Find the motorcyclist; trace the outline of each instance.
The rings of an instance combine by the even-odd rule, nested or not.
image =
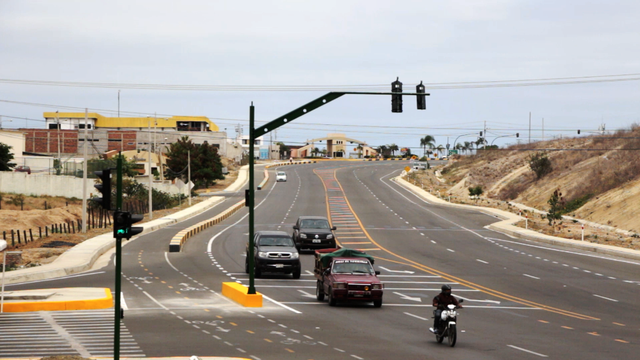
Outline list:
[[[434,311],[434,323],[433,328],[429,329],[434,333],[438,334],[441,318],[441,314],[443,310],[446,310],[448,305],[452,304],[459,308],[462,308],[457,299],[451,295],[452,289],[450,285],[446,284],[441,286],[441,293],[434,297],[432,305],[437,308]]]

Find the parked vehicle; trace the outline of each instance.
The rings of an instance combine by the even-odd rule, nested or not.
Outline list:
[[[382,307],[383,285],[377,276],[380,272],[373,269],[374,258],[370,255],[360,251],[346,248],[315,250],[315,261],[314,274],[317,280],[316,289],[316,297],[318,301],[323,301],[326,296],[330,306],[335,306],[338,301],[356,301],[373,302],[373,306],[377,308]]]
[[[298,252],[292,239],[286,232],[280,231],[257,231],[254,236],[254,273],[256,278],[260,278],[264,272],[292,274],[294,279],[299,279],[301,274],[301,265]],[[250,272],[249,261],[249,244],[247,243],[246,249],[245,270],[246,274]]]
[[[292,236],[299,252],[303,249],[336,248],[336,241],[335,234],[332,232],[336,230],[335,226],[331,227],[327,218],[319,216],[300,216],[293,228],[294,230]]]
[[[453,304],[447,305],[447,310],[442,310],[440,316],[441,316],[438,331],[435,335],[438,343],[442,343],[445,337],[448,339],[448,343],[451,347],[455,346],[457,339],[457,320],[458,312],[456,311],[457,307]],[[460,299],[459,302],[462,303],[464,299]]]
[[[31,174],[31,170],[29,166],[18,166],[14,168],[15,173],[16,172],[28,172],[26,173]]]
[[[283,171],[277,171],[276,174],[276,182],[281,182],[279,181],[286,182],[287,180],[287,176],[285,172]]]

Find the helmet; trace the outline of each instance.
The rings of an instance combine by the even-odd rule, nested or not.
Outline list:
[[[443,284],[441,288],[441,292],[447,294],[451,294],[451,289],[452,289],[450,285],[446,284]]]

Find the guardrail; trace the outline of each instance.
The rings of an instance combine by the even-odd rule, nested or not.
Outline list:
[[[224,220],[245,206],[245,200],[242,200],[214,217],[182,230],[172,237],[169,247],[169,252],[180,252],[187,239],[197,234],[207,228],[217,224]]]

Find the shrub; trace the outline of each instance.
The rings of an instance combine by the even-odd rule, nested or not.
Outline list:
[[[479,196],[483,194],[483,190],[481,185],[477,185],[477,186],[468,188],[469,194],[471,196]]]
[[[14,196],[11,202],[13,205],[18,206],[19,206],[24,203],[24,195],[20,194],[18,194]]]
[[[531,155],[530,155],[528,159],[529,165],[532,171],[536,174],[536,178],[539,179],[552,171],[551,163],[546,154],[542,152],[537,152]]]
[[[549,225],[553,225],[556,220],[562,219],[562,212],[565,205],[563,197],[562,199],[562,194],[559,189],[556,189],[548,201],[550,208],[547,214],[547,218],[549,222]]]

